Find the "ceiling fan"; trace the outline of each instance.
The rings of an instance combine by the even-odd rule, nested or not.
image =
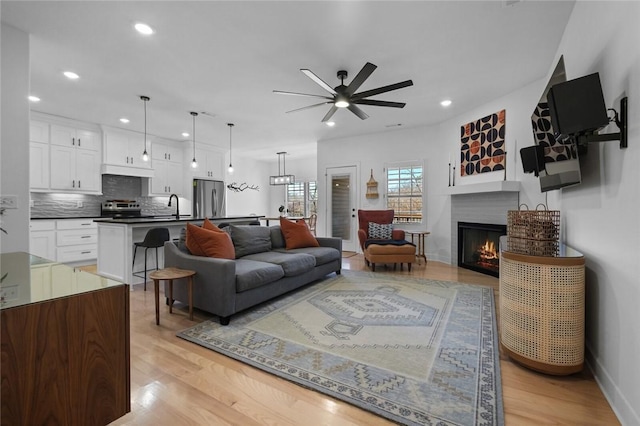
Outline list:
[[[370,117],[356,105],[365,105],[402,108],[406,105],[405,103],[366,99],[369,97],[410,86],[414,85],[411,79],[409,80],[361,92],[355,93],[356,91],[372,73],[378,67],[368,61],[348,86],[344,86],[344,79],[347,78],[347,71],[341,70],[337,72],[337,77],[341,80],[341,84],[334,89],[321,79],[309,69],[300,69],[304,74],[325,90],[332,96],[299,93],[275,90],[273,92],[279,94],[311,97],[325,99],[326,101],[316,104],[289,111],[287,113],[305,110],[319,106],[329,104],[333,104],[321,122],[328,122],[339,108],[346,108],[363,120]]]

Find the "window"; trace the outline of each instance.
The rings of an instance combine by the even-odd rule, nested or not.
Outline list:
[[[414,164],[406,164],[408,165],[393,166],[387,167],[387,208],[395,210],[394,223],[422,222],[422,204],[423,200],[422,195],[423,183],[422,178],[423,174],[422,165]]]
[[[312,214],[317,212],[317,189],[315,180],[310,182],[300,182],[287,185],[287,207],[289,216],[296,216],[307,217]]]

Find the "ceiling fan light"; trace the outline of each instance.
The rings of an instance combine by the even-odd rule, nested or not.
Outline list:
[[[343,98],[336,99],[335,106],[341,108],[345,108],[349,106],[350,105],[348,101],[347,100]]]

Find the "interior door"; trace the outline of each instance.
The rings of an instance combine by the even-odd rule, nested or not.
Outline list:
[[[326,176],[327,192],[327,233],[332,237],[337,237],[342,239],[342,247],[344,251],[356,251],[358,246],[357,227],[357,166],[347,166],[345,167],[337,167],[327,168]]]

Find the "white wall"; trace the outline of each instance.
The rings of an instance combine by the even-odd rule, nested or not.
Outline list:
[[[637,367],[640,353],[640,223],[637,216],[640,209],[640,112],[640,2],[576,2],[556,56],[564,55],[567,75],[571,79],[599,71],[607,107],[614,107],[619,110],[619,98],[629,96],[629,148],[620,150],[616,141],[590,145],[588,154],[582,161],[583,184],[557,193],[557,207],[561,210],[564,239],[567,243],[585,254],[587,267],[587,297],[586,328],[588,359],[598,381],[622,423],[628,425],[640,425],[640,371]],[[608,132],[618,131],[614,126],[608,126]]]
[[[270,198],[269,173],[268,163],[234,155],[234,171],[231,175],[226,171],[225,183],[228,185],[235,182],[238,186],[244,183],[249,186],[258,186],[259,190],[246,189],[240,192],[235,192],[227,189],[227,216],[244,216],[253,214],[260,215],[269,215],[268,208]]]
[[[29,251],[29,107],[27,97],[29,93],[29,38],[27,34],[13,27],[1,24],[1,119],[0,166],[0,196],[12,195],[17,197],[17,209],[7,209],[1,219],[2,228],[7,230],[8,234],[0,233],[1,252]]]

